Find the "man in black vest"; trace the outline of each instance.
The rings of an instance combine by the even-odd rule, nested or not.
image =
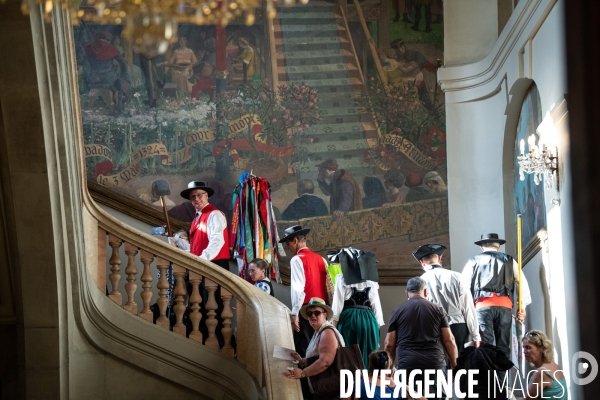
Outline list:
[[[494,233],[480,235],[482,239],[474,243],[481,247],[482,253],[471,258],[464,267],[462,275],[464,285],[470,289],[474,301],[480,328],[482,343],[494,344],[511,360],[510,350],[512,321],[512,311],[516,296],[516,288],[518,284],[518,264],[511,256],[499,251],[501,245],[507,242]],[[524,307],[531,303],[531,298],[528,285],[524,275],[522,275],[522,302]],[[526,314],[524,310],[516,315],[517,320],[524,321]]]

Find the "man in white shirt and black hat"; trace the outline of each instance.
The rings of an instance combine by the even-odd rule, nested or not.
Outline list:
[[[327,263],[323,257],[308,248],[306,242],[306,236],[310,231],[310,229],[303,229],[299,224],[288,228],[284,232],[284,237],[278,242],[285,243],[292,254],[294,255],[290,261],[291,277],[291,294],[292,310],[291,321],[293,330],[295,349],[304,358],[306,349],[312,337],[314,330],[305,318],[299,318],[299,312],[301,307],[306,304],[311,298],[315,297],[323,299],[327,298],[326,279],[326,269]]]
[[[181,196],[190,201],[196,211],[195,219],[191,222],[189,237],[190,247],[190,252],[206,260],[214,263],[229,271],[229,254],[227,221],[224,213],[209,203],[209,197],[214,194],[214,190],[201,181],[193,181],[188,184],[188,188],[181,192]]]
[[[440,244],[432,243],[421,246],[412,254],[421,265],[425,273],[420,277],[427,282],[427,299],[443,307],[446,311],[450,328],[454,337],[459,353],[469,341],[477,348],[481,342],[479,327],[472,297],[469,288],[464,286],[461,280],[461,274],[442,267],[442,255],[448,249]]]
[[[193,181],[188,184],[188,188],[181,192],[181,196],[190,201],[196,210],[196,214],[190,225],[189,239],[190,247],[189,252],[203,259],[212,262],[229,272],[229,254],[227,221],[223,212],[219,210],[208,202],[209,197],[214,194],[214,190],[201,181]],[[221,289],[220,285],[214,295],[217,305],[216,315],[217,323],[215,332],[220,348],[225,343],[222,332],[224,303],[221,297]],[[208,299],[208,294],[204,287],[204,278],[201,287],[203,298],[201,313],[204,315],[199,326],[205,341],[208,337],[208,329],[206,325],[207,313],[206,306]],[[235,348],[235,337],[232,335],[231,344]]]

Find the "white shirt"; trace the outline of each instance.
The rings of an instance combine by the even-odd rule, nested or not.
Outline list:
[[[524,272],[522,275],[522,303],[524,308],[532,302],[530,291]],[[462,280],[463,284],[466,288],[470,288],[473,276],[473,264],[468,262],[464,268],[462,274]],[[518,265],[517,261],[513,259],[513,271],[514,281],[515,299],[517,298],[516,291],[518,286],[519,276],[518,269]],[[490,248],[487,248],[483,251],[496,251]]]
[[[472,341],[480,341],[479,325],[473,299],[469,289],[465,287],[462,281],[462,275],[457,272],[445,269],[438,264],[424,266],[425,272],[421,277],[427,284],[427,299],[443,307],[447,311],[449,324],[466,323]]]
[[[224,213],[219,210],[215,210],[209,214],[207,222],[207,232],[209,243],[208,245],[199,256],[199,257],[208,261],[212,260],[217,256],[224,245],[225,245],[223,232],[227,227],[227,222]],[[198,220],[202,213],[201,211],[196,211],[196,216],[192,224],[198,223]]]
[[[357,290],[362,291],[369,287],[371,288],[368,294],[372,309],[378,322],[379,326],[385,325],[382,312],[382,309],[378,292],[379,284],[370,280],[353,284],[347,285],[342,274],[338,274],[336,279],[332,308],[334,314],[333,321],[339,321],[339,316],[343,310],[344,302],[352,296],[352,288],[356,288]]]
[[[304,291],[306,283],[306,279],[304,274],[304,270],[302,262],[299,256],[295,255],[290,261],[291,277],[291,293],[292,315],[298,315],[300,309],[304,303],[305,295]],[[323,259],[326,267],[328,265],[327,261]],[[302,247],[298,252],[302,249],[307,247]]]

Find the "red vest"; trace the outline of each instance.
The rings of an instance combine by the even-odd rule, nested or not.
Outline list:
[[[190,245],[191,247],[190,252],[195,255],[200,256],[204,250],[208,247],[209,239],[207,229],[207,222],[209,217],[212,212],[216,212],[223,213],[211,204],[207,204],[202,210],[199,218],[192,221],[190,229]],[[217,255],[209,261],[224,259],[229,259],[228,233],[226,227],[223,233],[224,244]]]
[[[302,262],[306,281],[304,290],[305,296],[303,304],[305,304],[309,302],[311,298],[318,297],[324,300],[328,300],[326,289],[326,273],[325,262],[321,256],[307,248],[303,248],[298,251],[297,255]]]

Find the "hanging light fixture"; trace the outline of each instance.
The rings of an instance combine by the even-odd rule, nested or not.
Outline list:
[[[177,41],[177,30],[178,24],[185,23],[201,25],[227,25],[230,21],[243,17],[246,25],[252,25],[255,21],[256,9],[262,5],[262,0],[85,0],[81,3],[77,0],[23,0],[22,11],[27,15],[32,4],[42,5],[45,18],[49,20],[55,6],[71,10],[72,21],[75,25],[81,20],[94,22],[102,24],[124,24],[124,36],[133,43],[139,53],[151,57],[164,53],[168,48],[170,44]],[[274,18],[276,14],[274,3],[280,3],[287,6],[294,5],[297,0],[266,0],[266,18]],[[302,4],[306,4],[309,0],[298,0]]]
[[[532,134],[528,139],[528,153],[524,153],[525,149],[525,140],[520,140],[520,151],[521,155],[517,157],[519,168],[519,175],[521,181],[525,180],[525,173],[534,175],[534,184],[539,185],[542,179],[545,179],[547,188],[551,188],[555,178],[558,183],[558,150],[556,146],[552,146],[548,147],[546,143],[540,143],[536,144],[536,137]]]

